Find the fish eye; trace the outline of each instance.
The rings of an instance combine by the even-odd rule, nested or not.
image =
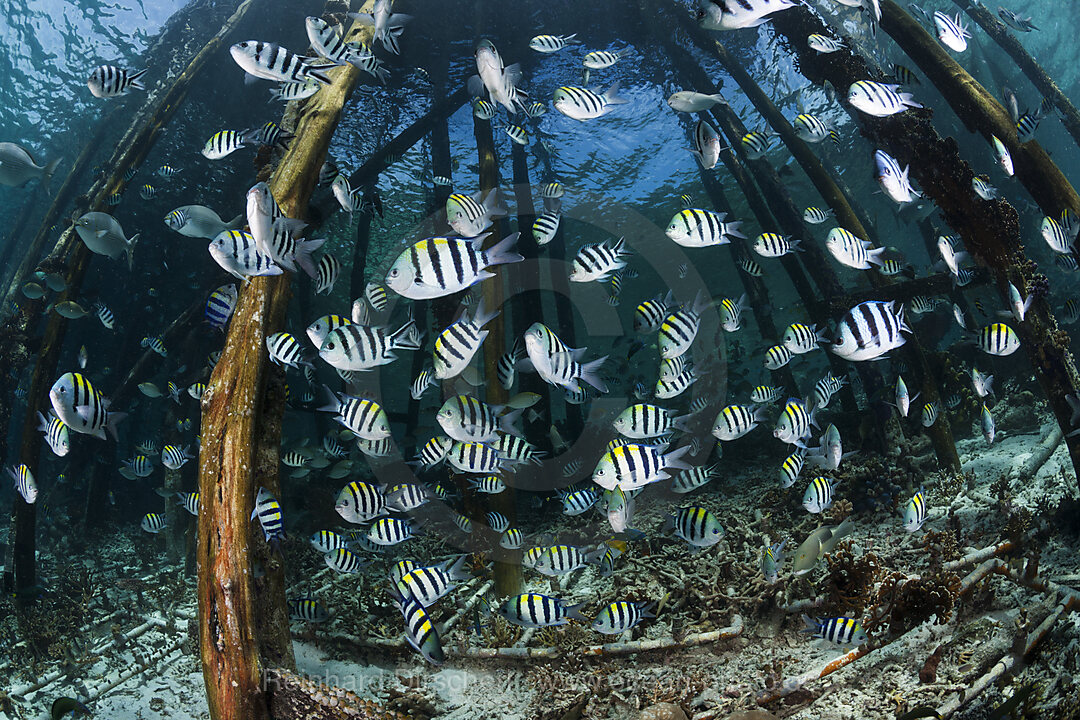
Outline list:
[[[327,348],[329,350],[333,350],[335,349],[335,345],[333,342],[329,342],[331,343],[328,343]]]
[[[396,269],[392,269],[388,274],[388,277],[397,277],[399,273],[399,271],[395,268]]]

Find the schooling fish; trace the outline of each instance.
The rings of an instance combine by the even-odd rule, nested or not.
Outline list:
[[[8,142],[0,142],[0,184],[13,187],[18,187],[34,179],[38,179],[47,185],[62,159],[56,158],[42,166],[37,164],[29,151],[17,144]]]
[[[533,37],[529,43],[529,47],[535,51],[546,54],[557,52],[571,45],[581,44],[581,41],[576,39],[576,33],[574,34],[557,36],[557,35],[544,34]]]
[[[94,211],[83,215],[75,221],[75,230],[86,246],[94,253],[107,256],[114,259],[127,254],[129,271],[133,266],[133,250],[141,235],[137,234],[128,239],[125,235],[120,223],[110,214]],[[4,159],[0,157],[0,163]]]
[[[495,265],[519,262],[525,258],[512,250],[519,234],[514,233],[488,249],[482,249],[484,239],[467,240],[455,238],[429,238],[416,243],[401,253],[386,275],[386,285],[402,296],[411,299],[432,299],[460,292],[483,280],[495,276],[487,269]]]
[[[331,81],[325,72],[337,66],[333,63],[325,64],[314,64],[310,58],[297,55],[276,44],[257,41],[245,41],[231,46],[230,54],[235,62],[249,75],[257,78],[279,82],[302,83],[314,79],[328,85]]]
[[[93,95],[99,98],[110,98],[124,96],[132,90],[146,90],[142,80],[148,69],[133,73],[124,69],[109,65],[103,65],[94,69],[89,76],[87,84]]]
[[[720,93],[708,94],[685,90],[673,93],[667,100],[668,105],[677,112],[699,112],[707,110],[717,104],[727,104],[726,100]]]
[[[582,121],[598,118],[613,110],[612,106],[626,103],[630,100],[618,95],[619,83],[615,82],[604,93],[599,94],[585,88],[572,86],[563,86],[556,89],[553,96],[553,105],[560,113],[575,120]]]
[[[839,356],[853,362],[877,359],[887,353],[904,345],[906,341],[901,332],[912,332],[904,320],[902,307],[898,312],[894,310],[894,302],[868,301],[853,307],[838,324],[836,341],[830,350]]]
[[[877,117],[884,117],[899,113],[911,108],[922,108],[923,106],[914,100],[910,93],[898,92],[899,85],[881,83],[873,81],[858,81],[849,86],[848,97],[848,103],[865,114]]]
[[[916,198],[921,197],[921,193],[913,189],[908,178],[909,166],[902,169],[896,159],[879,149],[874,153],[875,165],[875,177],[885,194],[895,202],[901,205],[913,202]]]
[[[771,14],[796,6],[795,0],[699,0],[696,18],[702,28],[709,30],[731,30],[756,27],[767,21]]]

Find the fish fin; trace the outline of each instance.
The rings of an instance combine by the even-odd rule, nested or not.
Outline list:
[[[608,392],[608,387],[598,373],[604,362],[607,360],[608,356],[604,356],[596,360],[582,365],[579,378],[603,393]]]
[[[520,234],[516,232],[509,235],[490,248],[482,252],[485,262],[487,266],[520,262],[524,260],[523,256],[513,251],[514,246]]]
[[[141,79],[148,71],[148,67],[128,77],[131,87],[140,90],[146,90],[145,86]]]
[[[142,234],[137,233],[128,240],[125,252],[127,255],[129,271],[133,270],[133,255],[135,246]]]
[[[108,416],[105,428],[114,441],[118,441],[118,437],[116,428],[117,424],[124,420],[128,415],[127,413],[117,412],[110,412]]]
[[[607,101],[607,104],[612,105],[629,103],[629,99],[619,96],[618,93],[620,83],[616,81],[605,91],[604,96]]]

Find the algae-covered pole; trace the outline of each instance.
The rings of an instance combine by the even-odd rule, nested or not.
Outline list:
[[[984,5],[974,3],[969,0],[952,0],[955,4],[962,8],[1013,60],[1034,86],[1061,112],[1063,124],[1076,143],[1080,146],[1080,113],[1051,77],[1023,46],[1006,25],[1002,22]]]
[[[1065,176],[1037,142],[1018,142],[1016,126],[1006,109],[955,60],[944,47],[913,18],[892,0],[882,0],[881,28],[888,33],[935,85],[967,128],[982,135],[988,141],[987,152],[992,152],[989,145],[992,136],[998,137],[1007,147],[1012,157],[1016,178],[1023,184],[1046,215],[1058,217],[1065,208],[1080,214],[1080,198]],[[867,75],[858,79],[866,79],[874,75]]]
[[[256,581],[252,554],[263,545],[260,528],[249,520],[259,487],[265,487],[280,498],[278,475],[281,423],[284,407],[283,376],[270,370],[264,340],[283,326],[290,292],[290,275],[252,278],[244,287],[232,319],[222,355],[212,375],[203,399],[202,441],[199,462],[200,509],[197,552],[200,649],[209,708],[212,720],[264,720],[269,717],[267,689],[261,681],[264,664],[291,667],[293,662],[285,612],[284,584],[280,568],[268,567],[266,576]],[[333,81],[306,104],[295,129],[295,137],[270,180],[270,189],[286,217],[303,217],[345,102],[358,82],[359,70],[348,65],[328,71]],[[370,28],[348,38],[370,41]],[[373,1],[363,7],[370,12]]]
[[[499,275],[481,283],[482,303],[490,310],[501,309],[500,314],[487,324],[489,334],[483,345],[483,358],[485,385],[487,391],[485,400],[490,404],[504,404],[507,399],[507,393],[497,381],[497,363],[505,349],[505,315],[503,277]],[[480,191],[484,197],[499,186],[499,171],[490,122],[474,117],[474,130],[479,160]],[[511,595],[520,592],[522,581],[522,567],[516,556],[511,563],[496,558],[493,570],[497,595]],[[488,496],[488,507],[506,517],[513,527],[515,514],[514,492],[509,488],[503,492]],[[489,247],[505,237],[507,223],[503,220],[496,220],[493,231],[484,244]]]
[[[1071,410],[1065,396],[1076,392],[1080,382],[1066,333],[1059,329],[1046,298],[1046,279],[1024,253],[1016,210],[1004,200],[983,201],[970,191],[974,172],[959,153],[956,141],[940,137],[930,122],[928,113],[910,110],[888,118],[874,119],[852,111],[866,138],[910,166],[912,177],[942,211],[945,221],[962,237],[965,248],[977,262],[990,268],[1004,306],[1010,281],[1023,293],[1036,296],[1022,323],[1008,322],[1017,333],[1057,421],[1067,434],[1071,429]],[[806,46],[807,34],[829,32],[823,23],[805,8],[797,7],[775,15],[772,25],[797,53],[801,72],[810,80],[822,85],[827,79],[834,87],[845,88],[855,81],[878,77],[866,61],[847,49],[821,56]],[[1080,479],[1080,436],[1066,438],[1070,456]],[[881,6],[893,17],[903,12],[888,0]],[[970,113],[997,112],[984,104],[973,108]],[[951,73],[935,65],[927,75]],[[917,24],[918,33],[927,35]]]

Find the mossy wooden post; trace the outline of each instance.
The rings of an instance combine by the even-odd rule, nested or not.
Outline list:
[[[1011,281],[1025,296],[1035,297],[1023,323],[1006,322],[1017,332],[1050,407],[1065,435],[1071,431],[1071,411],[1066,396],[1077,392],[1080,382],[1067,333],[1060,329],[1047,299],[1048,279],[1024,253],[1017,211],[1002,198],[986,202],[970,191],[974,172],[961,156],[955,139],[940,137],[930,121],[930,112],[911,110],[886,118],[872,118],[852,110],[853,116],[868,140],[911,167],[911,176],[940,209],[948,225],[961,236],[964,246],[976,261],[990,269],[1004,307],[1008,300],[1008,285]],[[882,27],[903,45],[919,45],[914,56],[925,73],[938,84],[968,124],[1016,133],[1000,106],[971,86],[975,83],[950,58],[940,59],[941,47],[890,0],[884,0]],[[821,20],[804,8],[798,7],[777,14],[771,24],[797,55],[800,71],[814,83],[830,82],[834,87],[845,88],[855,81],[881,78],[869,63],[847,48],[822,56],[806,46],[806,37],[812,33],[831,34]],[[1068,189],[1045,187],[1061,174],[1035,143],[1025,143],[1020,154],[1032,193],[1039,205],[1076,208]],[[1075,472],[1080,480],[1080,436],[1065,437]],[[959,95],[969,93],[984,99],[965,104]],[[1038,168],[1047,169],[1047,177],[1039,177]],[[1031,188],[1043,188],[1048,192],[1042,196]]]
[[[252,278],[242,289],[221,356],[202,399],[203,418],[199,473],[200,508],[197,552],[200,649],[209,708],[212,720],[263,720],[269,717],[267,693],[262,681],[263,666],[293,667],[280,561],[266,568],[266,576],[256,581],[253,554],[265,545],[259,524],[250,520],[258,487],[265,487],[281,498],[278,472],[284,397],[283,372],[270,367],[265,344],[266,338],[283,327],[290,293],[291,274],[281,276]],[[349,65],[328,71],[332,81],[304,106],[291,144],[270,179],[270,189],[286,216],[303,217],[345,103],[358,81],[360,71]],[[347,39],[370,41],[370,29],[354,27]],[[363,7],[370,12],[372,0]],[[286,517],[290,506],[283,502]]]
[[[963,9],[998,45],[1016,64],[1043,96],[1052,102],[1054,107],[1061,111],[1063,124],[1076,143],[1080,146],[1080,112],[1043,68],[1022,45],[1012,31],[984,5],[973,3],[969,0],[952,0],[955,4]]]
[[[497,381],[497,363],[505,348],[505,315],[507,308],[504,304],[504,276],[499,272],[496,276],[480,283],[483,306],[490,310],[500,309],[500,314],[488,323],[489,334],[482,347],[486,395],[485,400],[490,404],[504,404],[508,398],[507,393]],[[499,187],[499,171],[492,133],[491,122],[474,117],[474,130],[479,160],[480,192],[485,198],[490,191]],[[497,558],[494,563],[495,592],[501,596],[519,593],[522,582],[522,566],[514,556],[511,563]],[[515,526],[515,507],[513,490],[508,488],[504,492],[487,496],[487,507],[503,515]],[[489,247],[499,241],[508,234],[506,220],[497,220],[484,244]]]
[[[940,91],[964,125],[971,131],[981,134],[987,140],[987,152],[991,153],[991,137],[996,136],[1006,145],[1012,157],[1016,179],[1023,184],[1046,215],[1058,217],[1065,208],[1080,214],[1080,198],[1066,177],[1037,142],[1019,143],[1015,123],[1005,108],[956,61],[946,48],[917,21],[892,0],[881,0],[882,15],[881,28],[890,35]]]
[[[107,209],[106,199],[122,186],[124,172],[142,163],[178,109],[182,107],[193,82],[199,77],[208,60],[220,50],[225,40],[250,10],[264,0],[244,0],[217,33],[196,53],[168,87],[151,95],[119,142],[112,156],[105,166],[109,169],[89,190],[83,211]],[[55,380],[68,320],[55,313],[49,313],[27,395],[28,418],[24,419],[19,454],[20,461],[35,469],[43,438],[32,419],[38,408],[49,407],[48,390]],[[25,504],[18,498],[13,513],[13,578],[4,582],[18,588],[36,585],[35,552],[35,505]],[[67,288],[55,298],[57,303],[76,299],[92,255],[70,226],[63,233],[42,265],[63,270]],[[0,337],[27,339],[34,331],[40,315],[19,313],[7,319]],[[109,386],[97,387],[108,397]],[[91,439],[79,438],[80,441],[95,442]]]

